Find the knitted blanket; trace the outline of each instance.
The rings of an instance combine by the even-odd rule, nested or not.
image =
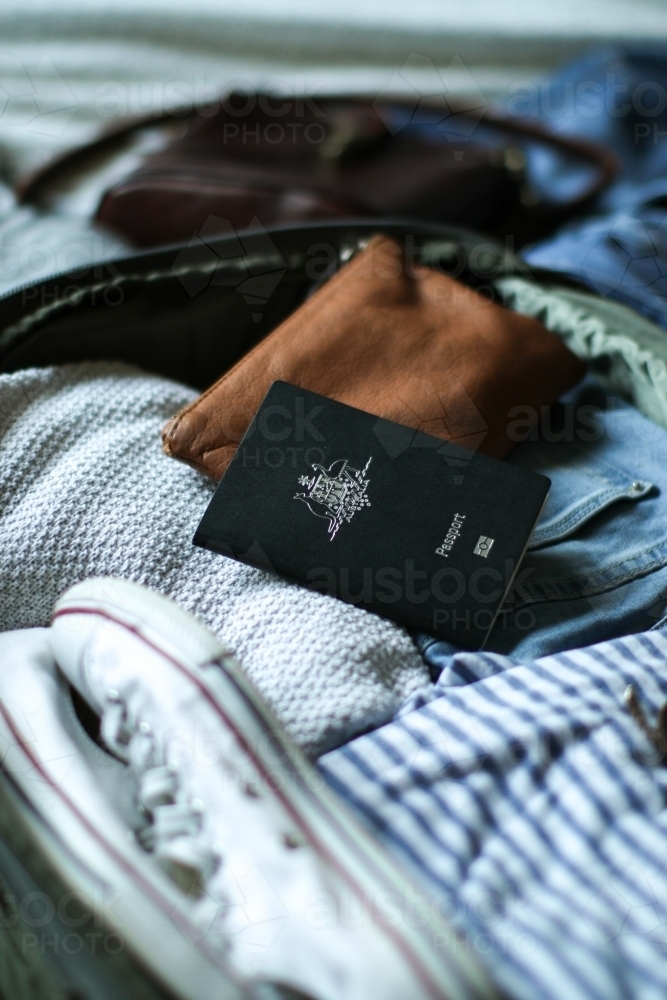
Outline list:
[[[47,625],[55,599],[72,583],[94,575],[113,575],[141,583],[167,594],[210,626],[231,649],[294,738],[311,755],[316,755],[392,718],[401,704],[430,678],[409,635],[396,625],[325,595],[311,592],[269,574],[192,546],[192,535],[215,487],[203,475],[161,453],[160,431],[165,420],[194,397],[189,389],[122,364],[104,362],[31,369],[0,377],[0,630]]]

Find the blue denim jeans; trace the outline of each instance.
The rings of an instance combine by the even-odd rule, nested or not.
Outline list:
[[[618,399],[607,397],[599,385],[588,380],[550,411],[546,408],[534,438],[518,444],[507,459],[513,464],[549,476],[553,486],[510,593],[493,628],[485,649],[509,655],[519,662],[648,629],[663,621],[667,603],[667,432]],[[449,643],[418,635],[418,643],[432,671],[438,673],[456,647]]]
[[[664,99],[667,86],[667,47],[663,44],[629,44],[601,47],[565,67],[538,88],[523,85],[512,89],[506,100],[507,112],[541,117],[545,125],[563,134],[600,142],[615,151],[620,169],[616,180],[594,206],[594,214],[572,223],[534,248],[526,247],[522,255],[531,268],[544,268],[574,279],[599,294],[625,303],[667,329],[667,104]],[[556,198],[573,183],[572,165],[564,162],[559,169],[540,151],[528,154],[531,184],[547,198]]]

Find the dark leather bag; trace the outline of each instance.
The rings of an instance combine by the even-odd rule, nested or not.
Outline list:
[[[84,160],[109,151],[149,126],[165,129],[166,143],[160,151],[147,156],[139,167],[104,194],[96,218],[142,248],[189,240],[205,227],[207,235],[223,234],[260,223],[263,227],[316,220],[393,217],[466,226],[502,237],[512,235],[516,246],[542,235],[587,206],[615,175],[614,158],[605,150],[590,143],[554,136],[537,123],[515,120],[477,109],[457,108],[436,99],[421,102],[417,115],[399,101],[383,102],[355,98],[299,99],[285,102],[267,94],[230,94],[214,107],[198,108],[180,120],[171,117],[128,123],[80,150],[73,151],[22,186],[22,200],[39,203],[46,188],[68,172],[80,169]],[[589,183],[571,200],[554,204],[539,201],[528,187],[525,170],[526,144],[546,146],[552,154],[591,167]]]
[[[241,241],[236,237],[210,238],[208,242],[137,253],[83,270],[79,268],[41,279],[0,299],[0,373],[22,368],[100,359],[125,361],[162,376],[184,382],[203,392],[306,303],[316,302],[315,288],[380,230],[399,244],[411,268],[428,267],[444,277],[454,278],[463,289],[481,289],[485,298],[493,295],[492,281],[507,274],[533,274],[504,247],[467,230],[384,220],[380,227],[376,222],[331,222],[244,233]],[[265,281],[261,305],[257,303],[257,281]],[[548,281],[555,277],[544,270],[533,276]],[[321,290],[333,287],[328,281]]]

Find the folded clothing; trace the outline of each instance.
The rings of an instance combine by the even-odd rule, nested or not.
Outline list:
[[[589,293],[557,286],[539,284],[519,277],[509,277],[496,281],[496,287],[506,307],[538,320],[550,331],[560,336],[571,351],[586,362],[598,381],[614,394],[628,399],[639,411],[667,430],[667,338],[663,329],[634,310],[616,301]]]
[[[243,667],[295,739],[310,754],[318,754],[392,718],[405,699],[429,681],[428,671],[406,631],[365,611],[286,582],[270,574],[193,547],[190,540],[215,487],[204,475],[163,455],[159,431],[167,418],[195,398],[190,389],[121,364],[102,362],[26,370],[0,378],[0,630],[47,625],[56,599],[70,585],[89,576],[110,575],[143,583],[173,598],[208,624],[237,655]]]
[[[654,631],[520,666],[499,655],[462,653],[453,658],[432,694],[392,723],[325,756],[318,763],[335,789],[360,811],[380,839],[422,878],[436,907],[467,933],[469,945],[514,1000],[650,1000],[667,995],[667,867],[667,776],[664,737],[658,748],[624,706],[625,685],[633,684],[647,727],[655,727],[659,709],[667,697],[667,639],[664,632]]]
[[[548,497],[510,591],[494,625],[485,648],[521,662],[651,628],[667,616],[667,432],[617,397],[610,397],[596,379],[588,378],[554,407],[543,409],[538,427],[508,455],[508,462],[547,476],[552,481]],[[417,643],[436,674],[452,654],[452,644],[421,636]],[[526,430],[521,409],[517,408],[517,436]]]
[[[114,575],[146,584],[170,596],[208,623],[237,654],[244,667],[300,745],[314,756],[392,718],[403,702],[448,664],[452,646],[427,636],[417,636],[418,649],[404,630],[365,611],[192,546],[190,539],[215,487],[206,476],[161,454],[159,431],[165,416],[194,397],[187,388],[118,364],[86,363],[55,368],[27,370],[0,379],[0,629],[46,625],[55,599],[72,583],[92,575]],[[532,438],[517,445],[508,460],[551,477],[552,489],[512,592],[493,631],[488,647],[520,661],[645,629],[664,618],[667,604],[667,433],[629,406],[608,400],[597,385],[584,385],[552,412],[547,407]]]

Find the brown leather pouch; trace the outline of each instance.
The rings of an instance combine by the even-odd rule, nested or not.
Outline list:
[[[378,415],[499,458],[506,455],[530,420],[537,421],[542,406],[549,405],[583,376],[584,366],[557,337],[534,320],[506,310],[449,277],[420,265],[406,268],[401,247],[389,237],[379,236],[206,392],[164,426],[163,441],[166,453],[184,460],[217,479],[222,476],[272,381],[283,380]]]

